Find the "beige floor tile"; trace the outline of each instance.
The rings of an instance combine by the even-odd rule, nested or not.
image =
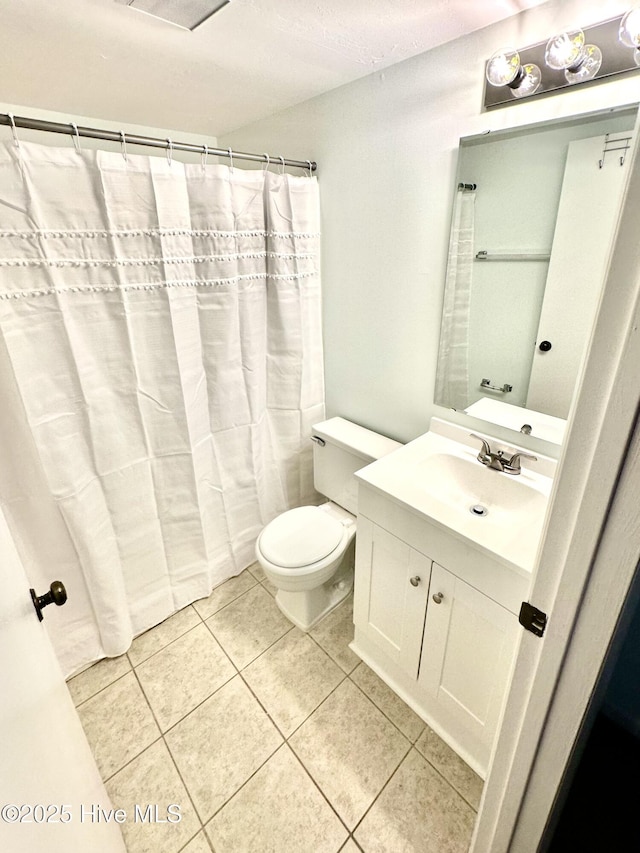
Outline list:
[[[165,732],[236,674],[235,669],[204,624],[200,624],[135,668],[146,696],[162,730]]]
[[[283,745],[269,760],[218,813],[206,827],[214,849],[223,853],[238,853],[243,850],[267,853],[337,853],[347,836],[347,831],[287,746]]]
[[[476,811],[478,807],[483,789],[483,781],[430,727],[425,727],[425,730],[415,745],[417,749],[447,780]]]
[[[263,569],[258,562],[256,562],[249,566],[247,570],[260,582],[261,582],[267,578]]]
[[[347,600],[322,620],[316,627],[311,630],[310,634],[346,673],[351,673],[360,662],[360,658],[347,646],[354,638],[353,611],[353,599],[351,594]]]
[[[343,672],[318,646],[312,639],[295,627],[243,671],[243,677],[285,737],[289,736],[318,706],[345,677]]]
[[[291,629],[292,625],[279,610],[272,597],[261,585],[257,584],[241,596],[208,619],[206,623],[239,670],[243,668]]]
[[[76,706],[83,702],[119,678],[131,669],[129,662],[126,655],[113,658],[105,658],[97,662],[87,669],[67,681],[67,685],[72,698]]]
[[[407,757],[354,833],[355,839],[366,853],[388,853],[398,851],[405,853],[467,853],[475,820],[475,813],[469,806],[416,750],[412,749]]]
[[[185,847],[181,853],[212,853],[211,848],[205,834],[204,829]]]
[[[128,853],[177,853],[198,830],[200,823],[190,800],[164,742],[159,740],[111,778],[105,785],[114,808],[124,809],[128,818],[121,826]]]
[[[79,706],[78,711],[84,730],[103,779],[107,779],[135,757],[160,736],[160,732],[134,674],[130,672]]]
[[[275,598],[278,591],[278,589],[269,579],[265,577],[261,583],[264,588]]]
[[[211,848],[205,834],[204,829],[185,847],[181,853],[212,853]]]
[[[425,724],[388,685],[383,682],[366,664],[362,663],[351,673],[351,678],[386,716],[396,725],[411,742],[415,742],[425,728]]]
[[[247,569],[239,575],[228,580],[214,588],[208,598],[203,599],[196,601],[193,605],[202,619],[206,619],[235,599],[252,587],[256,585],[257,580]]]
[[[239,676],[236,676],[165,735],[167,743],[202,820],[207,821],[275,751],[283,741],[282,737]]]
[[[128,653],[131,664],[135,666],[144,661],[201,622],[200,618],[191,605],[179,611],[158,625],[152,628],[134,639]]]
[[[292,736],[289,743],[347,826],[352,829],[361,818],[398,766],[410,747],[410,743],[397,729],[350,680],[345,680]]]

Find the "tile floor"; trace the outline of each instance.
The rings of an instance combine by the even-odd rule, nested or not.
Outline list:
[[[170,804],[180,805],[180,822],[125,823],[122,828],[129,853],[453,853],[467,852],[483,783],[347,646],[352,636],[352,602],[348,600],[307,635],[290,625],[275,605],[272,589],[257,563],[134,641],[127,655],[101,661],[67,682],[114,806],[134,813],[134,805],[158,804],[161,818]]]

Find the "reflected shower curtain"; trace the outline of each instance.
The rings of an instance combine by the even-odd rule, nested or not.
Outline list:
[[[448,257],[435,392],[436,404],[459,410],[465,409],[469,402],[468,344],[473,258],[475,197],[475,191],[458,190],[455,197]]]
[[[66,673],[98,657],[123,654],[133,638],[252,563],[255,538],[264,524],[284,509],[314,500],[309,437],[312,423],[324,416],[319,269],[319,205],[316,179],[219,166],[185,165],[168,159],[23,144],[0,147],[0,431],[0,495],[31,580],[40,595],[54,578],[65,581],[70,599],[64,609],[48,608],[46,624]]]

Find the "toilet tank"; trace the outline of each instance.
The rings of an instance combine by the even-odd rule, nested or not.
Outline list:
[[[314,446],[313,450],[314,484],[317,491],[354,515],[357,515],[357,482],[353,474],[367,465],[402,446],[402,444],[340,417],[334,417],[313,426]]]

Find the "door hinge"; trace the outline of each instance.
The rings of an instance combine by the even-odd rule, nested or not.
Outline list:
[[[537,636],[542,637],[546,627],[548,615],[527,602],[522,602],[519,617],[519,623],[526,629],[533,633]]]

